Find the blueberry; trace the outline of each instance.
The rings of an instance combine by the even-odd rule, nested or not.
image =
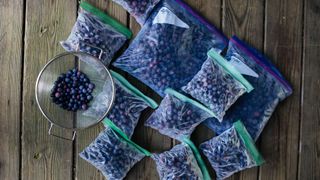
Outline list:
[[[88,88],[93,89],[95,88],[95,85],[91,83],[88,85]]]
[[[82,110],[87,110],[88,106],[85,104],[84,104],[81,106]]]

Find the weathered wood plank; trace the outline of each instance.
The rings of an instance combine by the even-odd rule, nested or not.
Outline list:
[[[298,163],[298,153],[300,110],[301,81],[302,33],[303,1],[299,0],[266,0],[266,7],[265,42],[264,46],[266,54],[271,59],[292,85],[294,90],[293,95],[285,101],[280,104],[264,131],[261,137],[261,144],[260,149],[266,160],[266,163],[260,169],[260,179],[296,179]]]
[[[223,22],[222,24],[223,30],[227,36],[232,37],[230,36],[235,35],[247,42],[257,49],[263,49],[263,41],[264,33],[263,35],[264,23],[264,0],[236,0],[238,1],[230,0],[224,0],[223,15]],[[243,171],[229,178],[230,179],[257,179],[258,175],[258,167],[247,170]]]
[[[304,19],[304,47],[303,54],[304,52],[303,69],[303,95],[301,124],[300,145],[299,173],[298,178],[302,180],[307,179],[314,179],[312,180],[320,179],[320,131],[320,99],[319,95],[320,83],[320,63],[319,59],[320,53],[320,39],[319,35],[320,27],[320,1],[314,0],[305,0]]]
[[[23,46],[23,10],[24,0],[14,0],[12,1],[0,1],[0,83],[0,139],[0,150],[1,154],[0,159],[0,179],[19,179],[20,153],[20,119],[21,103],[20,105],[22,87],[21,86],[22,56],[21,50]]]
[[[100,125],[81,131],[78,133],[76,141],[76,150],[74,155],[76,162],[75,174],[75,178],[79,180],[85,180],[92,179],[96,180],[101,179],[99,180],[104,180],[105,178],[96,168],[81,158],[80,158],[78,154],[95,139],[98,135],[104,128],[104,127],[101,123]],[[89,0],[88,2],[104,11],[109,15],[113,17],[121,22],[126,25],[127,23],[127,14],[121,7],[114,3],[110,0]]]
[[[59,139],[48,135],[48,122],[41,114],[35,102],[34,87],[36,78],[43,65],[60,52],[65,51],[59,46],[59,41],[65,38],[72,26],[76,16],[76,9],[77,1],[61,1],[63,0],[49,1],[34,0],[32,1],[26,1],[26,12],[25,19],[26,23],[25,32],[25,47],[24,52],[25,56],[24,60],[23,99],[22,136],[22,152],[21,179],[43,180],[44,179],[63,179],[67,180],[72,178],[72,142]],[[66,135],[60,132],[59,135]]]

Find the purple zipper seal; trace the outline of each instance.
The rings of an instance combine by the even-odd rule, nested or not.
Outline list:
[[[220,36],[223,40],[226,45],[228,44],[228,38],[219,30],[214,26],[212,25],[206,20],[202,17],[196,12],[188,5],[181,0],[174,0],[179,4],[191,14],[195,17],[202,23],[205,25],[206,25],[207,28],[215,33],[219,34]]]
[[[244,51],[255,60],[255,62],[261,66],[273,76],[282,84],[283,84],[285,88],[289,91],[290,95],[292,92],[292,88],[289,84],[283,77],[280,73],[276,68],[271,68],[270,66],[274,67],[273,66],[271,63],[272,62],[267,62],[267,60],[264,60],[255,53],[248,49],[247,45],[242,42],[241,41],[238,37],[234,36],[229,40],[234,43],[240,48]],[[275,72],[275,70],[277,71],[279,72]]]

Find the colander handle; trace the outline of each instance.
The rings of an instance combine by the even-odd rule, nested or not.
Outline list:
[[[74,141],[76,135],[76,131],[73,131],[72,138],[71,139],[69,138],[64,137],[54,134],[52,131],[54,124],[52,123],[50,123],[50,128],[49,126],[48,134],[55,137],[60,138],[65,140]]]
[[[101,59],[102,55],[104,52],[105,51],[101,48],[90,44],[82,41],[79,41],[78,45],[77,43],[76,51],[79,51],[80,47],[80,43],[84,44],[93,48],[95,48],[99,50],[100,50],[100,52],[98,58]]]

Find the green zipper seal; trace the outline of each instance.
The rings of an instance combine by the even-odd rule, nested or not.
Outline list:
[[[255,161],[257,166],[258,166],[264,163],[265,162],[263,158],[259,152],[258,151],[255,145],[253,140],[243,124],[239,119],[238,121],[233,124],[241,139],[245,146],[248,150],[251,155]]]
[[[209,180],[211,179],[207,168],[200,154],[200,153],[196,147],[190,139],[186,138],[184,138],[183,141],[185,143],[190,147],[193,152],[194,155],[200,168],[203,175],[204,180]]]
[[[132,37],[132,32],[125,26],[99,9],[95,7],[89,3],[85,1],[81,1],[80,6],[80,7],[89,12],[93,14],[99,18],[102,22],[111,26],[124,35],[129,39]]]
[[[211,115],[215,117],[216,117],[215,113],[213,112],[209,109],[203,105],[196,101],[191,99],[184,95],[170,88],[167,88],[165,91],[166,94],[172,95],[181,100],[185,102],[187,102],[194,105],[210,114]]]
[[[114,78],[120,82],[122,86],[123,86],[128,90],[134,95],[140,98],[149,105],[152,109],[156,109],[158,106],[158,105],[154,100],[149,97],[145,95],[139,90],[135,87],[122,76],[114,71],[110,70],[110,72],[113,78]]]
[[[237,80],[245,87],[247,92],[249,93],[250,92],[254,89],[252,85],[244,78],[238,70],[227,61],[218,53],[215,50],[211,49],[207,54],[213,61],[217,63],[232,76]]]
[[[135,143],[129,139],[129,137],[119,128],[109,119],[108,118],[104,118],[106,119],[102,122],[107,126],[110,127],[114,132],[115,130],[115,133],[119,135],[123,140],[136,149],[140,152],[147,156],[151,156],[151,153],[145,149]]]

